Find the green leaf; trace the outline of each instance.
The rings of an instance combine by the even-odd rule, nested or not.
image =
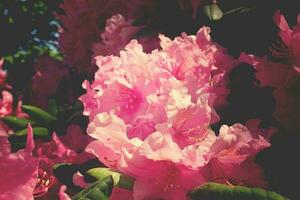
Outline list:
[[[108,200],[113,188],[114,184],[113,180],[111,176],[109,176],[102,180],[99,180],[91,184],[85,189],[78,193],[74,196],[73,195],[72,200]]]
[[[14,152],[25,147],[26,146],[27,136],[27,128],[26,128],[22,130],[14,133],[14,134],[9,136],[9,139],[11,146],[12,151]],[[39,138],[42,139],[48,139],[50,135],[49,134],[49,130],[43,127],[36,127],[34,128],[33,129],[33,134],[35,139]]]
[[[32,120],[24,118],[20,118],[13,116],[6,116],[8,117],[4,117],[1,119],[11,127],[14,128],[14,127],[19,128],[26,128],[27,124],[30,123],[32,125],[36,124],[36,122]]]
[[[109,176],[111,176],[114,182],[114,185],[121,188],[131,190],[133,187],[134,181],[135,180],[130,177],[123,175],[117,172],[115,172],[108,168],[103,168],[99,167],[101,168],[94,168],[87,171],[86,173],[97,180],[102,180]]]
[[[44,123],[49,124],[57,120],[56,117],[55,117],[49,113],[41,109],[34,106],[28,105],[23,105],[22,107],[23,111],[27,113],[34,118],[39,121]]]
[[[50,99],[48,103],[48,108],[47,109],[51,115],[52,114],[53,116],[57,116],[58,112],[58,107],[56,102],[55,99]]]
[[[49,132],[47,128],[41,127],[34,127],[33,130],[33,135],[39,137],[47,137],[49,136]],[[23,129],[23,130],[16,132],[11,136],[27,136],[27,129]]]
[[[223,13],[222,11],[217,4],[208,4],[210,5],[206,5],[203,7],[203,11],[204,13],[211,21],[215,21],[219,20],[223,17]]]
[[[258,188],[252,188],[241,186],[230,186],[222,184],[209,182],[209,183],[204,184],[197,187],[189,192],[188,195],[192,200],[247,200],[288,200],[288,198],[281,196],[281,195],[274,192]]]

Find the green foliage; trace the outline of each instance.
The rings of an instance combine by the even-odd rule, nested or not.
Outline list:
[[[33,65],[38,57],[42,55],[48,55],[57,59],[61,59],[61,56],[57,49],[58,45],[57,38],[58,40],[58,30],[59,24],[54,15],[53,12],[59,11],[59,5],[62,0],[53,0],[49,1],[45,0],[1,0],[0,3],[0,58],[4,58],[5,61],[4,66],[6,70],[8,70],[8,83],[13,86],[15,92],[19,95],[22,93],[26,93],[26,88],[28,88],[33,72]]]
[[[251,188],[240,186],[231,186],[215,183],[210,182],[199,186],[189,192],[188,196],[193,200],[248,200],[288,200],[288,199],[274,192],[265,190],[258,188]]]
[[[134,180],[130,177],[123,175],[108,168],[104,168],[100,167],[98,168],[94,168],[87,171],[86,173],[90,176],[97,180],[102,180],[106,178],[107,177],[111,176],[114,181],[114,185],[118,187],[131,190],[133,188]]]
[[[91,184],[85,189],[78,193],[74,196],[73,195],[72,200],[105,200],[109,199],[109,197],[112,191],[114,183],[112,178],[113,177],[109,176],[105,178],[105,179],[97,181],[92,184]]]

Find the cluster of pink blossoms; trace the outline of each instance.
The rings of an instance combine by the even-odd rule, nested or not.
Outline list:
[[[120,56],[96,56],[96,63],[99,68],[95,75],[95,80],[91,85],[87,80],[82,85],[88,92],[80,98],[84,105],[84,114],[89,116],[90,122],[87,131],[95,140],[86,147],[86,151],[94,155],[103,163],[112,169],[133,177],[135,181],[132,195],[134,199],[185,199],[188,191],[199,184],[210,181],[234,184],[265,187],[265,184],[261,169],[253,160],[256,153],[269,146],[269,142],[262,136],[266,133],[253,126],[249,129],[241,124],[236,124],[231,126],[223,125],[217,135],[209,126],[218,120],[218,116],[213,108],[220,91],[220,83],[224,83],[225,70],[231,68],[236,61],[226,54],[224,49],[211,41],[209,28],[203,27],[198,32],[196,36],[189,36],[185,34],[172,40],[160,34],[160,40],[161,49],[154,50],[150,53],[143,52],[143,47],[134,39],[120,52]],[[251,171],[251,175],[247,172]]]

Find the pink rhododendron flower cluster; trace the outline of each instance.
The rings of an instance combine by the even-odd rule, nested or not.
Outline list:
[[[209,33],[209,28],[203,27],[198,32],[196,36],[189,36],[185,34],[172,40],[160,34],[161,50],[154,50],[150,53],[144,53],[141,45],[135,40],[131,41],[120,54],[120,56],[96,56],[96,63],[99,68],[95,75],[94,83],[84,82],[83,86],[88,92],[80,98],[84,105],[84,114],[89,116],[90,122],[87,130],[88,134],[96,140],[92,142],[86,147],[86,151],[94,155],[107,166],[113,169],[135,178],[133,193],[134,199],[185,199],[187,191],[202,183],[209,181],[217,181],[226,183],[265,186],[261,169],[252,161],[255,154],[270,145],[262,135],[257,132],[258,126],[253,134],[244,126],[238,123],[230,127],[223,125],[218,136],[210,129],[210,125],[219,119],[213,108],[218,90],[218,84],[223,82],[224,68],[231,68],[230,64],[234,63],[220,46],[212,42]],[[248,173],[249,169],[254,172],[250,177]],[[222,65],[226,59],[232,62]]]

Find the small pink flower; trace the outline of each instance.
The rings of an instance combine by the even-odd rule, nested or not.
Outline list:
[[[4,70],[3,69],[4,59],[2,59],[4,58],[0,59],[0,88],[11,88],[11,86],[9,86],[6,82],[7,76],[7,72]]]
[[[252,136],[250,132],[247,128],[240,124],[236,124],[230,127],[224,125],[221,127],[219,136],[215,140],[213,144],[212,144],[208,153],[208,158],[209,162],[207,167],[210,172],[211,176],[209,179],[211,181],[216,181],[226,183],[241,185],[241,184],[246,185],[263,187],[265,184],[260,167],[253,162],[252,158],[260,151],[270,146],[270,143],[268,142],[261,136],[257,139]],[[248,176],[249,172],[251,172],[252,176]]]
[[[6,173],[1,173],[0,180],[0,199],[12,199],[29,200],[33,200],[34,198],[33,194],[37,183],[38,177],[38,172],[39,160],[33,157],[31,153],[34,147],[33,135],[31,127],[29,125],[28,130],[27,143],[26,148],[18,151],[14,153],[10,153],[10,146],[8,142],[7,137],[3,138],[1,135],[0,138],[1,145],[0,152],[0,165],[1,171]]]
[[[289,26],[283,15],[282,15],[280,11],[277,11],[274,16],[274,21],[280,30],[279,33],[278,33],[282,41],[286,47],[288,49],[277,49],[275,48],[272,52],[274,56],[283,57],[281,56],[286,57],[288,58],[291,65],[298,69],[300,66],[300,49],[299,45],[300,41],[300,15],[299,15],[297,20],[298,24],[295,27],[291,28]]]
[[[13,114],[13,110],[12,106],[13,102],[13,98],[12,94],[7,91],[2,91],[2,99],[0,99],[0,116],[3,117],[8,116]]]
[[[68,188],[64,185],[63,184],[60,188],[59,193],[59,200],[71,200],[71,197],[67,194],[65,192],[67,189]]]

